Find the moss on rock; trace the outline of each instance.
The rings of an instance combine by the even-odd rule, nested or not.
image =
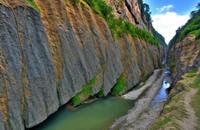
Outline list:
[[[92,95],[92,88],[94,84],[95,86],[96,80],[96,76],[91,80],[87,83],[87,84],[82,87],[82,90],[78,93],[71,99],[71,103],[75,106],[80,105],[82,101],[86,100],[88,98]]]
[[[115,96],[120,95],[125,89],[126,82],[125,78],[123,74],[121,74],[117,81],[117,82],[114,86],[111,91],[111,94]]]

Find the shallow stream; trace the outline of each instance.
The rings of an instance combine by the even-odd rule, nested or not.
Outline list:
[[[125,114],[128,110],[134,106],[134,101],[128,100],[123,99],[118,97],[106,97],[108,98],[101,99],[94,102],[93,103],[85,104],[73,110],[70,110],[65,107],[62,108],[57,112],[48,118],[45,122],[38,126],[32,129],[35,130],[105,130],[109,128],[112,124],[115,119]]]
[[[75,109],[69,109],[65,106],[59,109],[60,110],[48,118],[45,122],[30,130],[108,130],[109,128],[116,119],[122,116],[128,112],[128,110],[134,107],[134,101],[132,100],[128,100],[118,97],[110,97],[112,96],[104,98],[98,100],[91,103],[86,104],[82,105]],[[162,85],[154,98],[151,102],[149,107],[153,108],[159,105],[167,100],[168,96],[167,90],[170,86],[170,74],[171,73],[166,70],[164,71],[165,75]]]

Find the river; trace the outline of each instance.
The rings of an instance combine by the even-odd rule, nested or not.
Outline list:
[[[156,105],[160,105],[159,104],[164,102],[167,101],[168,97],[168,90],[171,86],[171,72],[167,69],[165,69],[164,72],[164,77],[162,85],[160,89],[157,93],[153,100],[151,101],[150,106],[151,107],[155,107]]]
[[[118,118],[126,114],[130,109],[134,108],[134,104],[135,100],[130,100],[124,99],[120,97],[114,97],[111,96],[104,98],[94,101],[94,102],[82,105],[77,108],[73,109],[69,109],[65,106],[61,108],[57,112],[52,115],[45,121],[39,125],[31,129],[32,130],[108,130],[114,121]],[[165,70],[164,73],[165,74],[162,85],[161,85],[159,90],[151,102],[149,106],[151,108],[153,108],[158,105],[166,101],[168,96],[167,92],[166,90],[170,87],[169,72]]]
[[[130,100],[126,100],[119,97],[106,97],[108,98],[103,98],[92,103],[82,105],[74,110],[70,110],[65,107],[63,107],[57,112],[48,118],[45,122],[38,126],[32,129],[33,130],[105,130],[109,128],[112,124],[115,119],[125,114],[128,110],[134,106],[134,101]]]

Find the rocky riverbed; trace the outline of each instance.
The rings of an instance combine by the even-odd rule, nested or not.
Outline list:
[[[165,84],[167,83],[165,79],[169,78],[168,77],[166,73],[162,72],[162,70],[155,70],[153,75],[149,78],[143,86],[137,90],[134,90],[122,96],[123,98],[128,99],[136,100],[135,106],[131,109],[130,109],[128,113],[115,121],[113,125],[110,128],[110,130],[143,130],[147,129],[150,124],[158,117],[163,107],[164,103],[164,101],[166,101],[167,96],[162,94],[163,89],[167,89]],[[155,101],[160,101],[156,103],[155,102]]]

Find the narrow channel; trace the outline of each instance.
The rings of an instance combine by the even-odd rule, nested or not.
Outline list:
[[[82,105],[79,107],[73,110],[71,110],[65,107],[62,108],[57,112],[48,118],[45,122],[38,126],[32,129],[33,130],[105,130],[109,128],[112,124],[115,119],[125,114],[128,110],[134,106],[134,102],[131,100],[126,100],[119,97],[108,97],[106,98],[100,99],[92,103]]]
[[[165,102],[166,100],[167,102],[168,96],[168,91],[171,86],[171,81],[172,83],[171,78],[171,73],[168,68],[165,68],[164,71],[164,77],[161,88],[160,89],[157,93],[156,95],[150,104],[150,107],[155,107],[161,103]]]
[[[91,103],[89,103],[82,105],[77,108],[73,109],[70,109],[65,106],[61,108],[54,114],[49,117],[46,121],[35,127],[30,130],[108,130],[115,120],[120,117],[126,114],[130,109],[134,108],[134,104],[135,100],[130,100],[119,97],[115,97],[109,96],[110,97],[103,98],[95,101]],[[150,108],[154,108],[160,104],[166,101],[168,96],[167,90],[170,86],[170,72],[166,69],[165,68],[164,73],[165,74],[162,85],[156,95],[151,102],[149,106]]]

